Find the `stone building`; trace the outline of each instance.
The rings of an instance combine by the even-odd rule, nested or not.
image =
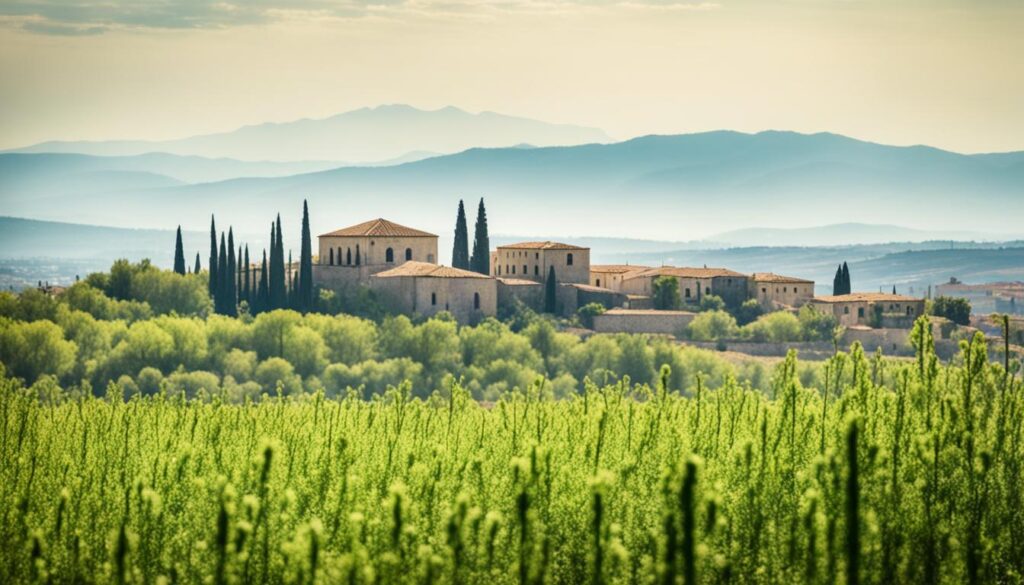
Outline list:
[[[415,260],[404,263],[400,266],[378,272],[369,278],[370,288],[377,292],[382,302],[389,310],[409,315],[431,316],[443,311],[448,311],[462,324],[476,323],[483,318],[497,315],[497,280],[475,272]]]
[[[618,292],[622,292],[622,282],[629,275],[651,269],[649,266],[628,265],[592,265],[590,268],[590,277],[589,284],[593,286],[605,288]]]
[[[382,218],[378,218],[318,236],[318,258],[313,271],[315,285],[335,290],[360,283],[366,283],[371,275],[411,261],[423,262],[436,265],[438,250],[438,235],[400,225]]]
[[[532,280],[512,278],[497,278],[497,284],[498,306],[504,310],[512,307],[517,300],[537,312],[543,311],[544,295],[544,285]]]
[[[790,307],[798,308],[814,298],[814,281],[769,273],[754,273],[749,280],[749,298],[755,299],[767,310]]]
[[[496,251],[491,255],[491,274],[496,277],[524,279],[542,282],[546,280],[550,267],[554,267],[556,281],[560,283],[569,283],[588,284],[590,276],[590,248],[556,242],[545,241],[543,242],[524,242],[497,247]]]
[[[834,316],[840,325],[848,327],[853,326],[888,327],[895,328],[910,328],[913,323],[925,310],[925,299],[886,293],[850,293],[852,294],[817,297],[810,301],[811,306],[820,311]]]
[[[681,300],[684,305],[695,305],[700,303],[701,298],[708,295],[720,296],[728,306],[736,306],[743,303],[748,297],[748,277],[744,274],[723,268],[696,268],[663,266],[625,275],[622,282],[622,290],[629,294],[647,296],[651,296],[654,280],[663,276],[671,276],[678,280]]]
[[[970,303],[972,313],[977,314],[999,313],[1024,314],[1024,282],[998,282],[978,284],[967,284],[955,278],[951,278],[948,282],[936,286],[936,296],[943,296],[964,298]]]

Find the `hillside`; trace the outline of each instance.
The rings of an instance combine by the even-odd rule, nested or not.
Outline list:
[[[165,141],[133,141],[69,142],[53,141],[22,148],[19,152],[77,153],[110,156],[120,156],[159,152],[215,158],[226,157],[249,161],[294,161],[327,160],[367,163],[402,157],[414,152],[453,153],[477,146],[490,147],[510,147],[523,144],[546,146],[610,141],[602,130],[564,124],[555,124],[491,112],[471,113],[452,106],[430,111],[403,105],[385,105],[351,111],[320,119],[304,119],[281,123],[268,123],[246,126],[233,131]]]

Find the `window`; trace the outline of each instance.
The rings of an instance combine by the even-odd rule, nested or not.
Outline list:
[[[601,282],[599,278],[597,279],[596,280],[596,286],[599,287],[601,286]]]
[[[528,267],[527,265],[523,265],[523,273],[524,275],[528,274]]]
[[[843,311],[845,315],[846,314],[849,314],[849,307],[844,307]]]
[[[434,263],[434,255],[432,254],[428,254],[427,257],[427,262],[430,263]]]
[[[514,265],[511,266],[512,272],[512,274],[515,275],[516,273],[516,266]]]
[[[705,287],[705,294],[711,295],[711,288],[709,287]]]
[[[330,250],[330,257],[329,264],[333,266],[334,264],[334,250],[332,247]]]
[[[906,309],[906,313],[909,317],[909,315],[913,315],[913,308],[909,306]]]
[[[389,248],[386,249],[385,255],[385,259],[386,263],[393,263],[394,261],[394,253],[393,249],[389,247]]]
[[[536,265],[534,267],[534,275],[537,276],[539,275],[539,267],[540,266]]]
[[[535,255],[535,259],[539,259],[539,252],[536,252]]]
[[[480,308],[480,297],[479,293],[474,293],[474,309],[479,310]]]
[[[690,298],[691,296],[691,290],[690,288],[686,288],[685,291],[685,296],[686,298]]]
[[[356,245],[355,264],[357,266],[361,264],[361,257],[360,248],[359,244]]]
[[[501,265],[499,264],[500,265],[496,265],[496,273],[499,277],[501,274]]]
[[[352,253],[351,248],[347,248],[347,257],[346,264],[351,266],[352,262]],[[339,257],[340,255],[340,247],[339,249]]]
[[[786,293],[788,292],[788,287],[783,287],[783,292]]]
[[[859,308],[858,309],[858,318],[863,318],[864,316],[864,309],[865,308],[861,307]]]
[[[432,292],[431,295],[431,305],[434,306],[437,304],[436,293],[437,292]]]
[[[405,251],[405,260],[410,262],[413,258],[413,254],[411,248],[407,248]]]
[[[766,287],[762,287],[761,290],[762,294],[766,294]]]
[[[573,264],[573,254],[568,252],[567,257],[567,263],[566,261],[567,266],[572,266]]]

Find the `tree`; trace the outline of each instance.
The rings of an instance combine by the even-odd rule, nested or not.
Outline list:
[[[892,290],[892,294],[895,295],[897,294],[896,287],[896,285],[893,285]]]
[[[937,316],[946,318],[959,325],[965,326],[970,324],[971,305],[967,299],[958,297],[939,296],[931,302],[931,314]]]
[[[304,200],[303,208],[302,235],[298,281],[298,309],[304,313],[314,309],[312,250],[308,210],[308,203]]]
[[[286,274],[285,275],[283,240],[280,215],[278,214],[275,227],[272,228],[273,240],[270,261],[269,289],[270,297],[270,309],[276,309],[287,307]]]
[[[681,302],[679,288],[679,282],[677,278],[667,275],[663,275],[655,279],[652,283],[652,292],[654,308],[660,310],[675,310],[679,308]]]
[[[556,288],[557,284],[554,266],[550,266],[547,278],[545,282],[544,311],[547,313],[555,313],[557,304],[556,300]]]
[[[216,299],[217,291],[218,261],[218,253],[215,223],[214,216],[211,215],[210,242],[210,258],[208,264],[209,277],[208,280],[208,288],[210,296]]]
[[[735,337],[738,331],[738,327],[734,318],[725,311],[707,311],[697,315],[689,326],[689,331],[692,338],[699,341],[710,341]]]
[[[179,225],[177,229],[174,260],[173,270],[177,273],[183,275],[186,273],[185,261],[184,257],[183,248],[181,226]]]
[[[850,275],[848,267],[847,262],[844,261],[842,267],[842,278],[843,294],[851,294],[852,288]]]
[[[196,255],[194,267],[193,272],[194,274],[198,274],[201,270],[200,257],[200,255],[197,251]]]
[[[594,302],[596,303],[589,303],[578,309],[577,313],[583,326],[589,329],[593,329],[594,325],[594,317],[602,314],[606,312],[606,309],[604,305]]]
[[[257,312],[261,312],[267,310],[269,303],[269,288],[268,263],[267,250],[264,248],[260,274],[260,280],[258,285],[257,298],[256,300]]]
[[[233,234],[233,229],[229,226],[228,238],[227,242],[228,246],[228,251],[227,266],[225,283],[225,306],[226,314],[232,316],[237,315],[237,301],[238,297],[236,273],[237,275],[237,259],[235,252]]]
[[[487,218],[486,211],[483,198],[481,198],[478,208],[478,212],[475,227],[475,232],[473,249],[470,261],[470,270],[487,276],[490,272],[489,240]]]
[[[250,260],[248,245],[246,243],[244,251],[244,278],[243,295],[249,307],[250,314],[253,310],[253,302],[251,281]]]
[[[748,299],[732,312],[733,313],[739,325],[744,326],[757,320],[764,312],[762,305],[755,299]]]
[[[467,223],[463,201],[460,199],[458,208],[457,219],[455,229],[453,250],[452,257],[452,267],[469,270],[470,264]]]

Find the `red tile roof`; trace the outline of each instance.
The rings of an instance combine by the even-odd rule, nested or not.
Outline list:
[[[850,293],[852,294],[815,297],[812,302],[832,303],[851,302],[915,302],[919,301],[923,302],[924,299],[902,295],[896,295],[888,293]]]
[[[379,218],[320,235],[319,237],[365,237],[369,236],[376,237],[438,237],[437,235],[400,225],[382,218]]]
[[[641,271],[650,269],[650,267],[637,265],[591,265],[590,272],[595,273],[606,273],[617,274]]]
[[[399,277],[459,278],[469,278],[488,279],[492,277],[475,272],[451,267],[416,261],[408,261],[397,267],[377,273],[373,276],[382,278]]]
[[[523,242],[499,246],[496,248],[501,249],[505,248],[518,249],[535,249],[552,250],[556,249],[567,250],[583,250],[588,248],[558,242],[546,241],[539,241],[537,242]]]
[[[765,272],[761,272],[752,274],[752,280],[760,282],[768,282],[791,283],[813,284],[813,281],[799,278],[786,276]]]
[[[663,266],[642,271],[626,277],[627,280],[635,278],[647,277],[670,276],[685,278],[737,277],[746,278],[744,274],[723,268],[700,268]]]

